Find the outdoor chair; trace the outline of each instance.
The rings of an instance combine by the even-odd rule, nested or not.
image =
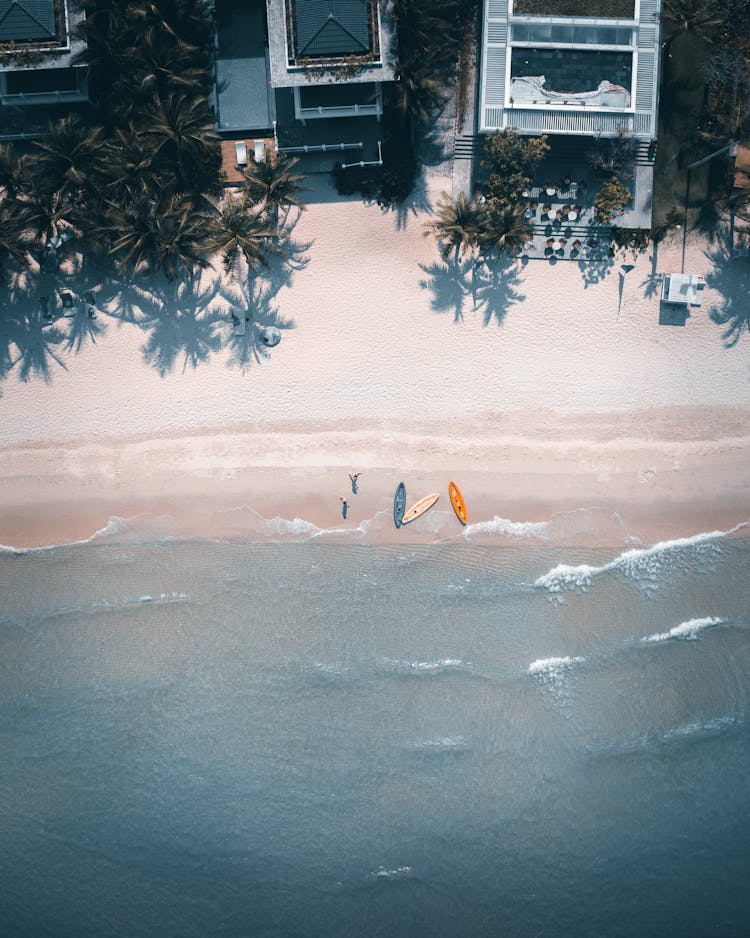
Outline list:
[[[247,147],[245,141],[235,141],[236,159],[238,167],[243,167],[247,166]]]

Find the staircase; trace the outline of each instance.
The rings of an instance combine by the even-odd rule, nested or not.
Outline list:
[[[475,135],[462,134],[464,135],[457,135],[454,140],[454,146],[453,159],[472,159],[481,157],[483,149],[483,143],[484,135],[473,134]]]

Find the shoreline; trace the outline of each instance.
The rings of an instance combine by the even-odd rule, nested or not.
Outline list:
[[[457,440],[435,427],[432,434],[392,423],[363,430],[338,422],[196,430],[189,433],[37,443],[0,449],[0,545],[21,549],[83,541],[105,528],[111,518],[138,519],[155,534],[243,540],[266,539],[276,532],[281,539],[290,535],[295,518],[301,537],[303,530],[357,534],[378,542],[421,542],[462,533],[446,498],[449,479],[458,482],[467,501],[470,525],[493,525],[497,543],[545,542],[617,547],[629,542],[650,543],[716,530],[726,531],[750,519],[750,497],[745,479],[750,428],[750,412],[739,408],[684,408],[613,415],[518,414],[472,421],[472,435]],[[389,518],[395,486],[404,479],[409,504],[433,490],[442,495],[438,506],[408,529],[397,532]],[[362,470],[358,496],[352,496],[347,472]],[[341,518],[339,496],[351,503],[346,522]]]

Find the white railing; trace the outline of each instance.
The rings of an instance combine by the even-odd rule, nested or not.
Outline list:
[[[298,111],[298,117],[302,119],[327,118],[354,116],[363,116],[380,115],[382,111],[378,103],[360,105],[359,104],[336,106],[300,107]]]
[[[54,91],[27,93],[22,92],[14,93],[0,93],[0,102],[10,105],[17,104],[42,104],[60,102],[69,102],[86,100],[86,93],[80,90],[72,90],[70,91]]]
[[[512,127],[523,133],[576,134],[590,135],[605,134],[616,134],[623,129],[645,137],[654,135],[654,122],[651,115],[622,112],[611,114],[598,111],[563,111],[525,110],[517,109],[507,110],[500,108],[486,107],[484,113],[483,130],[502,129],[508,127]]]

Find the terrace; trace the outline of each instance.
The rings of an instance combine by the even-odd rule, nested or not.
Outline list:
[[[576,134],[586,136],[614,136],[625,131],[647,140],[655,137],[658,82],[659,31],[658,24],[658,0],[619,0],[579,3],[568,0],[513,0],[485,0],[478,130],[485,132],[512,127],[525,134]]]
[[[544,15],[574,17],[583,17],[621,19],[633,19],[635,15],[635,0],[513,0],[513,15]]]

